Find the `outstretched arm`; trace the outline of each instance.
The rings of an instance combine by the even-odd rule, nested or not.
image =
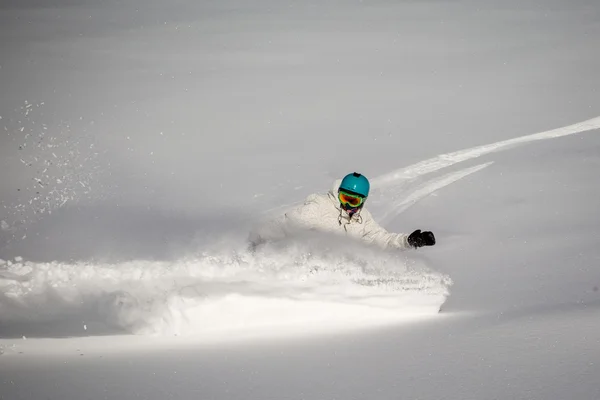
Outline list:
[[[363,237],[367,242],[376,244],[383,248],[401,249],[416,248],[424,246],[431,246],[435,244],[435,237],[433,233],[429,231],[421,231],[420,229],[413,232],[410,235],[402,233],[393,233],[389,232],[377,223],[368,212],[364,212],[362,215],[365,221],[365,233]]]
[[[365,228],[363,238],[367,242],[375,244],[383,248],[392,249],[404,249],[411,248],[407,240],[409,235],[402,233],[393,233],[389,232],[378,224],[365,209],[361,214],[365,224]]]

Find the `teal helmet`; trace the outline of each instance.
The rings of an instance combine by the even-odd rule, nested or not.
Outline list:
[[[368,196],[370,188],[370,183],[366,177],[358,173],[354,172],[354,173],[346,175],[343,179],[338,190],[342,190],[359,195],[365,198]]]

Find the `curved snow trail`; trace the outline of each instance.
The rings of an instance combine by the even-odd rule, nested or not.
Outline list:
[[[509,147],[523,144],[535,141],[561,137],[584,132],[600,129],[600,117],[596,117],[588,120],[567,126],[551,130],[511,139],[465,149],[450,153],[442,154],[437,156],[400,169],[387,173],[371,179],[372,185],[379,188],[385,187],[391,185],[395,185],[397,180],[409,180],[453,165],[460,162],[479,157],[486,154],[503,150]]]
[[[0,264],[0,338],[19,337],[93,336],[99,334],[126,332],[137,334],[165,336],[193,335],[197,337],[243,337],[257,331],[259,335],[299,334],[367,327],[436,315],[449,293],[450,279],[402,253],[389,253],[340,242],[336,239],[323,236],[311,241],[299,238],[268,246],[254,253],[245,250],[212,252],[169,262],[134,261],[113,264],[91,263],[37,263],[22,261]]]
[[[487,163],[478,165],[447,174],[437,178],[429,180],[406,193],[400,193],[401,200],[396,203],[393,195],[392,201],[385,204],[381,204],[378,214],[380,215],[380,223],[386,224],[392,221],[395,217],[420,200],[441,189],[465,177],[481,170],[493,164],[492,161]],[[398,191],[404,191],[404,187],[400,186]]]

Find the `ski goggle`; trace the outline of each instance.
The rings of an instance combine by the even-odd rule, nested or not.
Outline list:
[[[361,206],[364,201],[364,198],[360,196],[348,193],[340,190],[338,194],[338,197],[341,204],[347,207],[350,206],[348,207],[356,208]]]

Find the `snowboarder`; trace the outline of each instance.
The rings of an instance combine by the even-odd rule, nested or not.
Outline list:
[[[249,239],[253,248],[264,242],[284,238],[293,229],[304,229],[338,233],[389,249],[403,249],[434,245],[436,241],[433,232],[416,230],[410,234],[388,232],[378,224],[364,207],[365,202],[369,194],[370,184],[366,177],[356,172],[345,176],[339,185],[337,180],[332,190],[325,194],[313,194],[307,197],[303,205],[260,227],[252,232]]]

